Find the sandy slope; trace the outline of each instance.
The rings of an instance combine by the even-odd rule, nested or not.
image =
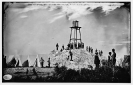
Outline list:
[[[72,50],[73,56],[73,61],[70,61],[70,56],[68,60],[69,53],[69,50],[63,50],[62,52],[58,51],[55,51],[55,50],[51,52],[51,62],[54,66],[55,63],[58,63],[60,67],[61,66],[66,66],[69,70],[69,68],[78,70],[79,69],[84,68],[88,68],[88,65],[90,65],[94,68],[95,68],[94,61],[94,54],[90,53],[83,49],[74,49],[76,50]],[[106,58],[102,56],[98,58],[100,58],[100,60],[101,60]]]

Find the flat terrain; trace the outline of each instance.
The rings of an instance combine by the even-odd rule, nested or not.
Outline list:
[[[35,75],[33,71],[33,67],[19,67],[17,68],[5,68],[4,70],[4,74],[8,74],[12,75],[12,79],[16,77],[26,78],[28,76],[33,79],[35,79],[38,75],[38,77],[42,77],[51,76],[53,73],[54,72],[54,68],[41,68],[37,67],[35,68],[37,73],[37,75]],[[27,68],[28,70],[28,74],[26,74]]]

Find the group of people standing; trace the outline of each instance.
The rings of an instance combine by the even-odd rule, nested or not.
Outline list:
[[[114,67],[116,63],[116,54],[115,49],[112,49],[112,52],[109,52],[108,59],[108,66],[111,67],[113,66]]]
[[[110,67],[115,66],[116,62],[116,56],[115,49],[112,49],[112,52],[109,52],[108,59],[108,66]],[[96,68],[99,68],[100,62],[99,56],[102,56],[103,55],[103,51],[101,50],[97,50],[96,48],[95,52],[94,63],[96,66]],[[90,47],[86,46],[86,51],[90,52],[88,53],[93,53],[93,48],[89,46]],[[72,61],[72,59],[73,53],[71,51],[70,49],[69,53],[68,60],[70,56],[70,60]],[[59,46],[57,42],[56,46],[56,50],[58,50]],[[61,49],[61,51],[64,50],[64,44]],[[68,46],[69,48],[70,43]],[[79,46],[80,46],[80,45],[79,44]],[[71,47],[71,46],[70,45],[70,47]]]
[[[93,48],[89,46],[90,47],[86,46],[86,51],[90,52],[88,53],[93,53]],[[95,53],[98,53],[100,57],[101,55],[102,57],[103,51],[101,50],[98,51],[96,48]]]
[[[114,67],[116,63],[116,54],[115,49],[112,49],[112,52],[109,52],[108,58],[108,62],[107,62],[109,67]],[[96,66],[96,68],[99,68],[100,62],[99,56],[97,50],[95,53],[94,63]]]
[[[66,49],[68,50],[76,48],[75,49],[85,48],[84,47],[84,43],[83,42],[79,43],[78,44],[76,43],[70,43],[68,44]],[[59,44],[57,42],[56,46],[56,50],[59,50]],[[61,50],[61,52],[65,49],[64,45],[62,45],[60,52]]]
[[[44,61],[45,62],[43,58],[41,56],[40,63],[40,64],[43,69],[44,65]],[[48,66],[46,67],[50,67],[50,62],[51,64],[50,59],[49,57],[48,59],[47,63],[48,61]]]
[[[88,53],[93,53],[93,48],[89,46],[90,47],[86,46],[86,51],[90,52]]]
[[[57,42],[56,46],[56,50],[60,49],[59,48],[59,44]],[[63,44],[62,47],[60,51],[62,52],[65,48]]]

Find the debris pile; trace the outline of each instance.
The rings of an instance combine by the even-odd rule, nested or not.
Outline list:
[[[73,69],[78,70],[82,68],[86,68],[91,69],[90,67],[95,68],[94,61],[94,54],[90,53],[83,49],[73,49],[75,50],[71,50],[72,54],[73,54],[72,59],[71,61],[70,59],[69,50],[63,50],[62,52],[53,50],[50,54],[51,55],[50,59],[51,57],[51,64],[56,65],[54,64],[58,64],[59,67],[64,66],[65,66],[69,69]],[[104,58],[105,57],[101,56],[100,60]]]

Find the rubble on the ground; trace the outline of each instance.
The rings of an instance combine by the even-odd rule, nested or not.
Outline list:
[[[60,66],[58,67],[62,66],[65,66],[69,69],[73,69],[78,70],[82,68],[92,69],[88,67],[93,67],[93,70],[95,68],[94,61],[94,54],[90,53],[87,51],[83,49],[75,49],[70,51],[73,53],[72,62],[70,59],[69,50],[63,50],[62,52],[54,50],[50,53],[51,57],[51,64],[55,65],[56,63]],[[98,58],[101,60],[106,58],[102,56],[101,56]],[[69,59],[68,57],[69,55]]]

